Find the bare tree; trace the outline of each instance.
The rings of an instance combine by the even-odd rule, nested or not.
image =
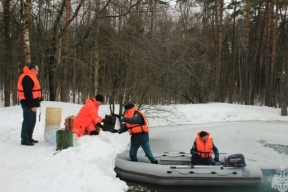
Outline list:
[[[0,61],[2,74],[0,85],[5,87],[5,105],[10,105],[11,95],[15,101],[15,87],[13,82],[20,71],[15,70],[23,64],[37,63],[41,67],[40,79],[46,99],[83,103],[86,98],[102,92],[111,106],[111,112],[115,110],[114,104],[118,103],[122,106],[125,102],[132,101],[141,105],[148,104],[191,103],[204,103],[210,101],[251,104],[257,103],[269,106],[281,106],[285,110],[286,75],[287,71],[286,53],[288,44],[287,37],[287,2],[278,0],[260,0],[232,1],[229,7],[225,7],[223,0],[178,0],[172,15],[168,4],[162,1],[144,0],[103,1],[83,0],[40,1],[24,0],[2,0],[3,10],[0,22],[1,38],[0,52],[4,59]],[[232,10],[224,13],[227,8]],[[23,31],[20,36],[18,31]]]
[[[61,67],[60,67],[62,72],[61,79],[61,83],[60,100],[64,102],[67,102],[68,98],[69,90],[67,74],[68,69],[69,55],[69,42],[70,40],[69,29],[71,22],[69,22],[69,21],[71,17],[71,0],[66,0],[66,8],[65,6],[66,13],[65,20],[67,24],[66,28],[65,29],[63,38],[64,50],[63,48],[64,53],[62,59]]]
[[[31,12],[30,14],[31,6],[31,0],[21,0],[21,6],[23,11],[22,16],[22,21],[23,35],[24,49],[25,61],[25,65],[27,66],[31,65],[31,61],[30,46],[30,42],[29,31]]]
[[[3,28],[5,29],[1,30],[4,38],[4,46],[5,44],[4,51],[4,92],[5,100],[4,105],[5,107],[10,106],[10,102],[11,96],[10,98],[11,92],[11,78],[12,58],[12,40],[10,34],[11,30],[10,27],[11,17],[10,8],[11,4],[11,0],[4,0],[3,3]]]
[[[219,101],[221,100],[221,80],[222,56],[222,38],[223,18],[223,14],[224,10],[223,5],[223,0],[215,0],[215,11],[214,15],[215,21],[215,55],[216,53],[215,65],[216,69],[215,74],[216,78],[215,79],[215,98],[214,100],[218,102]]]

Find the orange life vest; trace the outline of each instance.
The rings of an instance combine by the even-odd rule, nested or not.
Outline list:
[[[24,93],[24,91],[22,83],[24,77],[28,75],[32,80],[34,84],[34,87],[32,89],[32,95],[33,99],[41,99],[42,97],[42,93],[39,80],[38,79],[35,73],[32,71],[26,66],[23,68],[23,72],[20,76],[18,80],[17,87],[18,93],[18,97],[21,99],[26,99]]]
[[[199,134],[198,132],[195,140],[196,142],[196,149],[197,153],[202,157],[200,158],[205,158],[212,157],[213,153],[213,141],[211,135],[210,137],[210,133],[207,132],[207,138],[205,142],[202,140],[200,136],[200,131]]]
[[[126,123],[126,127],[128,128],[128,132],[131,134],[135,134],[143,132],[147,132],[149,131],[149,127],[147,123],[147,120],[145,116],[141,111],[137,110],[136,109],[135,105],[132,109],[130,109],[131,111],[126,114],[126,112],[124,116],[124,117],[131,118],[132,118],[130,114],[129,116],[128,113],[133,113],[133,116],[135,112],[137,112],[141,115],[143,120],[143,124],[134,124]]]

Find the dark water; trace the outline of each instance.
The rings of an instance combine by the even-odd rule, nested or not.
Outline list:
[[[265,147],[268,147],[273,149],[281,154],[284,154],[288,155],[288,146],[276,144],[263,143]]]
[[[236,186],[232,187],[224,186],[223,187],[219,186],[164,186],[152,184],[143,183],[134,181],[127,180],[120,178],[125,181],[129,187],[129,188],[128,192],[182,192],[234,192],[279,192],[280,190],[273,189],[272,186],[272,179],[276,173],[277,175],[276,170],[266,169],[262,169],[263,176],[262,181],[258,186]],[[287,177],[286,179],[286,185],[288,184]]]

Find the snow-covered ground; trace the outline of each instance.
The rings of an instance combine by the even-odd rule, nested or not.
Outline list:
[[[20,146],[20,136],[22,120],[22,110],[20,106],[0,108],[0,152],[1,156],[0,161],[0,191],[66,191],[89,191],[93,192],[114,191],[126,191],[128,187],[125,182],[117,178],[114,168],[116,154],[129,148],[130,136],[126,133],[120,135],[102,131],[99,136],[82,136],[75,142],[75,146],[64,150],[54,155],[56,146],[44,140],[45,114],[47,107],[58,107],[62,109],[62,116],[61,127],[64,127],[64,120],[67,116],[76,115],[82,105],[57,102],[42,102],[41,109],[38,109],[38,115],[41,110],[41,120],[37,122],[34,132],[34,138],[40,141],[34,146]],[[288,124],[288,117],[280,116],[280,109],[258,106],[248,106],[232,104],[214,103],[207,104],[195,104],[147,107],[143,110],[147,115],[150,127],[151,151],[189,151],[196,134],[199,130],[205,130],[210,132],[220,152],[231,153],[243,153],[247,164],[264,169],[278,169],[282,165],[288,168],[288,161],[287,154],[278,152],[266,145],[276,144],[287,146]],[[101,105],[99,113],[103,116],[110,113],[108,105]],[[119,127],[118,121],[115,128]]]

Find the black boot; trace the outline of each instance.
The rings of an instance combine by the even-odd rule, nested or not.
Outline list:
[[[38,140],[34,140],[32,137],[29,141],[29,142],[34,143],[38,143]]]
[[[23,141],[22,140],[21,145],[32,146],[35,144],[29,141]]]
[[[153,161],[150,162],[153,164],[158,164],[158,161],[156,159]]]
[[[95,130],[91,132],[90,131],[90,135],[98,135],[99,133]]]

